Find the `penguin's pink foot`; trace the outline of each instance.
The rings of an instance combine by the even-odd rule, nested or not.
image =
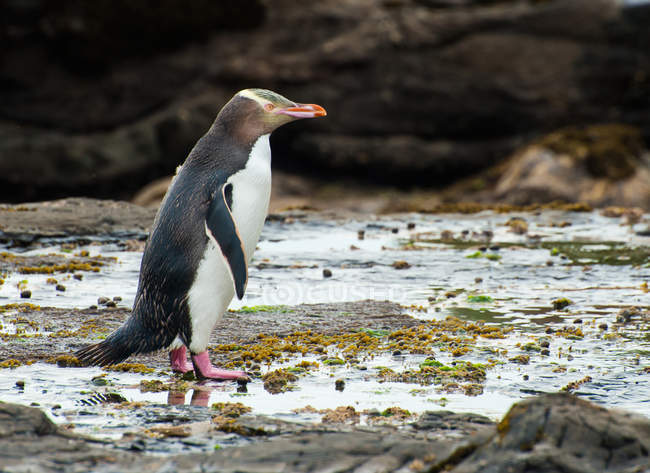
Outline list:
[[[205,378],[227,380],[243,378],[248,378],[247,372],[239,371],[234,371],[215,368],[212,365],[207,351],[204,351],[196,355],[191,356],[194,367],[195,376],[198,378]]]
[[[187,351],[185,346],[181,347],[170,351],[170,360],[172,371],[176,372],[185,373],[193,370],[194,368],[193,364],[187,361]]]

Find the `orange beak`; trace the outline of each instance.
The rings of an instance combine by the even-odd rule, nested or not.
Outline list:
[[[326,116],[327,114],[326,110],[322,107],[316,104],[296,104],[296,106],[279,109],[274,113],[289,115],[293,117],[300,118],[313,118]]]

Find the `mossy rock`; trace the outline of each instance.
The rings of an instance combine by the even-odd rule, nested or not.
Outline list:
[[[567,127],[552,133],[542,138],[538,144],[557,153],[566,155],[583,164],[592,176],[608,178],[614,180],[624,179],[634,174],[644,149],[644,142],[640,130],[635,127],[622,124],[603,124],[599,125]]]

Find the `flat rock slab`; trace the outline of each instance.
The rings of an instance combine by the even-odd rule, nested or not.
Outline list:
[[[68,198],[54,201],[14,205],[0,205],[0,243],[29,243],[39,238],[58,238],[74,236],[135,237],[145,237],[155,216],[155,209],[144,208],[127,202],[81,198]]]
[[[643,472],[650,468],[650,420],[624,412],[605,409],[567,394],[552,394],[536,397],[517,403],[497,426],[483,416],[445,412],[426,412],[414,423],[398,428],[383,426],[360,428],[296,424],[296,429],[270,434],[258,429],[258,442],[218,450],[213,453],[192,453],[162,457],[120,450],[116,443],[95,441],[70,434],[58,428],[39,410],[14,404],[0,404],[0,458],[3,472],[123,472],[199,471],[204,472],[362,472],[451,471],[460,473],[487,472],[617,472]],[[235,422],[258,425],[265,420],[259,416],[244,416]]]
[[[255,312],[227,312],[212,332],[210,344],[233,343],[254,343],[259,333],[282,336],[296,331],[314,330],[321,334],[328,335],[357,331],[361,329],[393,330],[423,323],[401,312],[402,308],[396,303],[366,300],[357,302],[309,304],[288,307],[282,306],[270,306]],[[15,359],[22,362],[47,360],[62,355],[67,355],[89,343],[96,343],[98,336],[107,334],[118,328],[131,312],[126,308],[104,308],[70,309],[47,307],[32,307],[24,304],[17,315],[28,321],[41,332],[46,331],[43,336],[26,338],[16,337],[7,337],[0,346],[0,360]],[[137,361],[157,369],[168,369],[167,352],[132,357],[129,361]]]

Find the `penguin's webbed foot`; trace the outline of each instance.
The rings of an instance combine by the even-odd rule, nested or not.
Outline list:
[[[193,370],[194,366],[191,362],[187,361],[187,351],[185,346],[181,347],[170,351],[170,360],[172,371],[182,373],[186,373]]]
[[[204,351],[196,355],[192,355],[192,361],[196,378],[205,379],[236,380],[242,378],[248,379],[248,374],[243,371],[235,371],[216,368],[212,365],[207,351]]]

